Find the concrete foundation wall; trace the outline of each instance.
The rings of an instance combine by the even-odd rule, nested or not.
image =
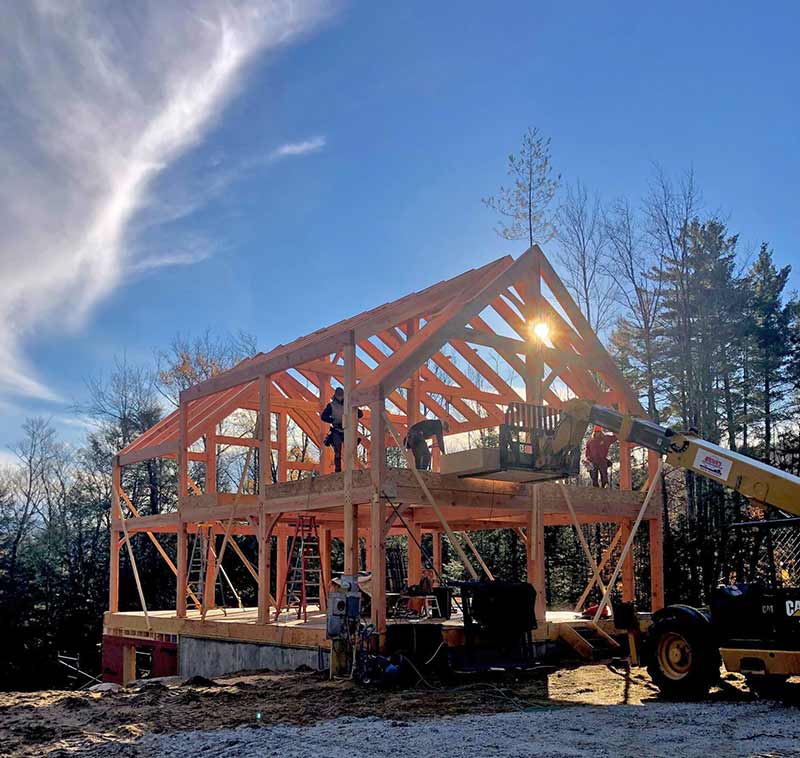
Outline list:
[[[314,670],[321,668],[327,669],[329,665],[329,650],[284,647],[273,645],[222,641],[204,638],[181,636],[178,644],[179,672],[182,677],[200,676],[213,677],[245,670],[255,670],[268,669],[274,671],[292,671],[301,666],[306,666]]]

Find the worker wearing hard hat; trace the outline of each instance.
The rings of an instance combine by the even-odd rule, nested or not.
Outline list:
[[[593,486],[606,488],[609,484],[609,478],[608,474],[610,463],[608,452],[611,445],[618,440],[615,434],[605,434],[600,426],[594,426],[592,435],[586,445],[585,455]]]

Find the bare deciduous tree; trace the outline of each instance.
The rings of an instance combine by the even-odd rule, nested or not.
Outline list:
[[[599,196],[590,197],[586,187],[578,180],[573,187],[567,187],[566,196],[557,213],[557,240],[559,244],[557,255],[564,283],[574,296],[579,307],[596,334],[603,332],[613,319],[615,305],[613,277],[609,275],[606,258],[607,238]]]
[[[499,236],[509,240],[526,239],[531,246],[536,242],[545,243],[554,237],[554,229],[548,208],[559,187],[561,175],[553,175],[550,150],[550,139],[542,137],[537,128],[530,127],[525,134],[518,154],[509,154],[507,161],[507,172],[512,181],[510,187],[501,186],[497,196],[486,197],[481,201],[500,216],[499,224],[495,229]]]

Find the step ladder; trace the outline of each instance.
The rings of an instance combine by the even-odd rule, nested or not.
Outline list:
[[[199,523],[193,540],[187,575],[187,594],[192,595],[200,605],[209,608],[220,607],[224,615],[228,615],[224,602],[224,586],[227,584],[236,601],[239,608],[243,608],[241,598],[223,567],[219,567],[216,584],[213,588],[209,586],[213,579],[213,571],[217,556],[215,547],[216,541],[213,523]],[[217,607],[216,600],[218,595],[223,601],[221,605]]]
[[[279,588],[279,594],[276,604],[276,622],[284,611],[288,614],[295,608],[297,612],[297,618],[307,622],[307,607],[309,599],[327,598],[324,573],[320,553],[318,525],[314,516],[300,516],[295,524],[295,529],[286,558],[286,584]]]

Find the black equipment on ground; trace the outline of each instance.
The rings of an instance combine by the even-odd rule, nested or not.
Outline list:
[[[534,651],[532,631],[537,628],[535,613],[536,590],[528,582],[473,581],[457,583],[460,587],[465,629],[465,645],[463,650],[450,650],[452,668],[456,670],[487,670],[491,668],[506,668],[527,667],[534,663]]]

